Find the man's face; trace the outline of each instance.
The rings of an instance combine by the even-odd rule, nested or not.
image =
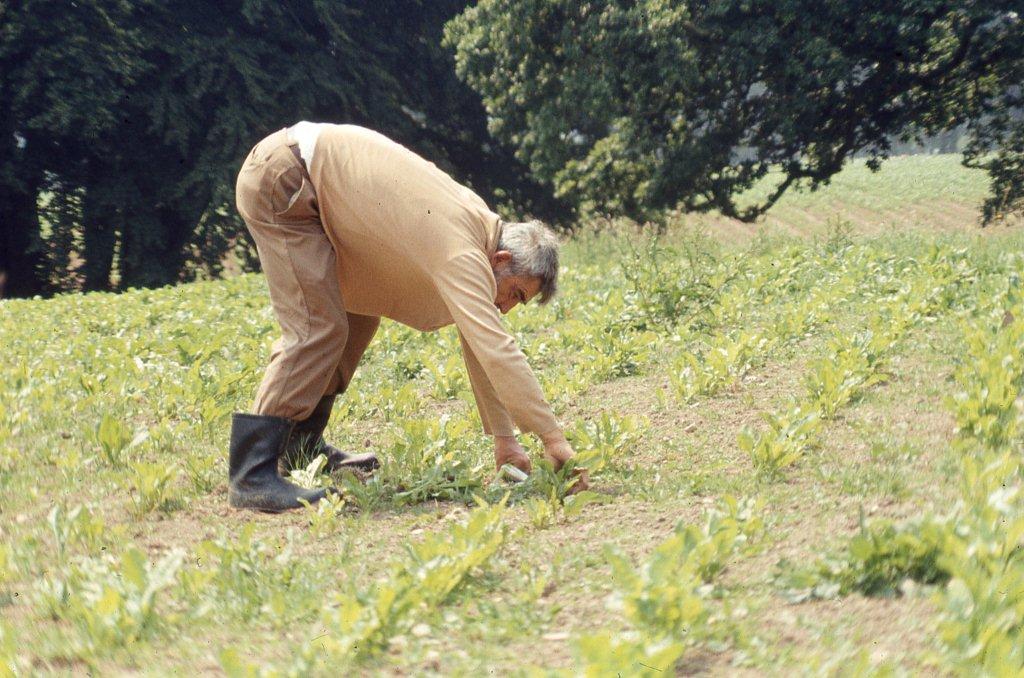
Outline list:
[[[510,266],[511,256],[507,251],[501,250],[491,256],[491,263],[495,278],[497,288],[497,292],[494,303],[502,314],[506,314],[517,305],[526,303],[539,293],[541,284],[540,278],[529,276],[511,274]]]

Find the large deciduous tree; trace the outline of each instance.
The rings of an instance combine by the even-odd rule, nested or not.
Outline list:
[[[81,172],[85,156],[106,130],[117,123],[116,109],[144,65],[140,57],[137,31],[124,27],[130,24],[131,3],[123,0],[89,3],[64,3],[28,0],[15,3],[0,3],[0,271],[6,278],[6,293],[21,296],[47,291],[47,281],[38,207],[40,190],[48,184],[57,183],[51,169],[67,160],[65,176],[72,177]]]
[[[895,143],[969,124],[975,136],[967,158],[992,170],[996,194],[986,207],[986,217],[1021,204],[1021,120],[1012,116],[1024,77],[1024,31],[1019,0],[776,0],[769,2],[742,0],[594,0],[482,0],[448,25],[447,42],[455,49],[458,74],[484,97],[493,134],[513,145],[535,173],[585,210],[646,218],[663,209],[714,210],[744,220],[756,219],[793,185],[816,187],[828,181],[854,153],[864,155],[875,168]],[[772,188],[753,197],[741,195],[765,177]]]
[[[186,278],[201,269],[217,273],[226,252],[245,232],[233,207],[234,176],[245,153],[261,136],[301,119],[363,123],[417,148],[494,200],[508,199],[540,213],[558,211],[509,150],[493,143],[486,131],[484,109],[471,90],[455,77],[451,55],[441,47],[443,25],[466,6],[465,1],[227,0],[215,3],[198,0],[97,0],[69,4],[61,0],[0,1],[0,274],[7,274],[7,294],[21,296],[73,285],[95,290],[164,284]],[[67,269],[74,262],[76,279],[69,279]]]

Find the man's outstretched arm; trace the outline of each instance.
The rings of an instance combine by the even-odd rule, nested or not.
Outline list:
[[[493,274],[488,261],[482,254],[462,254],[449,262],[436,278],[437,287],[459,330],[474,390],[486,430],[495,436],[496,462],[500,453],[518,457],[522,449],[514,439],[509,420],[514,420],[521,430],[538,435],[544,444],[546,457],[559,469],[573,453],[544,396],[542,391],[522,352],[502,323],[494,301]]]
[[[503,465],[510,464],[527,473],[531,473],[532,465],[527,454],[516,438],[511,418],[502,405],[475,355],[460,331],[459,334],[472,386],[485,432],[494,437],[494,453],[496,470],[500,470]],[[545,455],[556,468],[560,468],[573,453],[560,428],[548,434],[540,437],[545,446]]]

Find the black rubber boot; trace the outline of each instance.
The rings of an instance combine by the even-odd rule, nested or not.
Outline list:
[[[281,459],[282,471],[286,473],[294,469],[305,468],[318,454],[324,454],[327,459],[326,470],[332,472],[348,469],[357,469],[364,472],[371,472],[379,467],[379,461],[374,453],[350,454],[342,451],[326,443],[323,438],[323,433],[330,418],[335,398],[332,394],[321,399],[310,416],[305,420],[296,423]]]
[[[232,419],[229,460],[229,504],[235,508],[244,508],[272,512],[278,512],[302,507],[300,498],[312,504],[325,497],[328,490],[303,488],[283,479],[278,472],[278,461],[295,423],[286,418],[235,413]]]

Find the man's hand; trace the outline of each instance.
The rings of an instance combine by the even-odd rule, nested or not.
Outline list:
[[[519,469],[525,473],[529,474],[532,469],[531,463],[525,451],[514,436],[495,436],[495,447],[494,451],[496,471],[500,472],[503,465],[509,464]]]
[[[561,430],[559,430],[540,437],[545,447],[544,454],[545,458],[551,462],[556,471],[560,470],[564,465],[574,454],[573,450]],[[569,489],[568,494],[574,494],[589,489],[589,476],[586,469],[576,468],[573,473],[577,480]]]

